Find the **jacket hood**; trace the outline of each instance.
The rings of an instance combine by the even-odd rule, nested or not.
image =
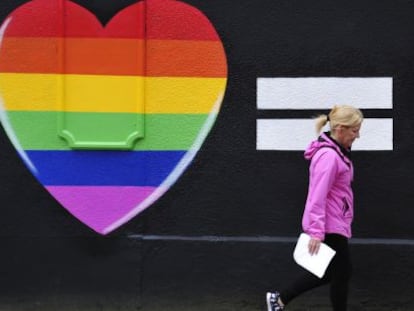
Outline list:
[[[345,149],[341,147],[331,138],[330,139],[330,134],[331,133],[327,132],[326,133],[322,133],[318,138],[317,140],[312,141],[305,151],[304,154],[305,159],[309,160],[313,159],[312,158],[318,150],[324,147],[326,147],[334,149],[342,159],[345,163],[350,164],[351,162],[349,156],[350,151],[346,151]]]

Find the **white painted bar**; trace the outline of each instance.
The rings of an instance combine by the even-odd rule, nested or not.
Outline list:
[[[392,77],[368,77],[364,78],[344,77],[318,77],[284,78],[258,78],[257,79],[257,109],[306,109],[329,109],[336,104],[348,104],[363,109],[390,109],[393,107],[392,96],[392,89],[393,81]]]
[[[257,135],[256,146],[257,150],[303,151],[312,140],[316,139],[317,135],[315,129],[315,124],[313,119],[257,119]],[[360,138],[355,141],[352,148],[353,151],[360,151],[364,150],[381,151],[393,150],[393,120],[389,118],[365,118],[360,131]]]

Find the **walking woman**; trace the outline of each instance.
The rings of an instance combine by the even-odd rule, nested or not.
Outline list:
[[[305,270],[298,278],[279,291],[270,292],[266,293],[266,299],[268,311],[278,311],[283,310],[285,306],[297,296],[311,289],[330,283],[330,299],[334,311],[343,311],[347,310],[348,285],[351,272],[351,263],[348,248],[348,240],[351,236],[351,225],[353,217],[353,192],[351,186],[353,178],[353,165],[351,159],[351,146],[355,139],[359,137],[359,133],[364,116],[360,110],[351,106],[343,105],[341,106],[334,106],[328,115],[322,115],[316,118],[316,129],[319,134],[323,127],[329,122],[330,132],[322,133],[317,140],[311,142],[304,155],[306,159],[310,160],[308,193],[302,221],[303,231],[311,236],[308,246],[309,254],[317,254],[321,243],[325,243],[335,250],[336,254],[327,269],[325,275],[321,279]]]

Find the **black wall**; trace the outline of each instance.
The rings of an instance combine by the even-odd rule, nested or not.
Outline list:
[[[393,109],[384,111],[364,110],[365,116],[394,118],[394,151],[356,152],[352,155],[356,171],[354,184],[356,213],[353,237],[360,239],[383,238],[379,243],[359,244],[357,239],[352,246],[355,265],[350,307],[356,310],[413,310],[414,232],[413,220],[414,132],[414,1],[374,1],[238,0],[191,0],[186,2],[200,9],[213,23],[225,46],[229,69],[228,85],[222,108],[214,127],[196,158],[179,180],[160,200],[130,222],[106,237],[99,236],[70,215],[48,194],[23,165],[3,131],[0,136],[0,196],[1,200],[0,235],[2,254],[0,261],[0,304],[12,310],[40,310],[60,308],[66,310],[155,310],[160,307],[169,310],[264,310],[263,295],[268,288],[279,286],[297,269],[291,258],[293,243],[237,242],[192,240],[184,241],[144,238],[149,236],[294,237],[300,232],[300,220],[307,189],[307,164],[300,152],[256,151],[256,119],[261,118],[312,117],[317,111],[259,111],[256,107],[256,78],[261,77],[393,77]],[[120,9],[135,1],[97,1],[77,0],[76,2],[92,10],[104,23]],[[299,311],[310,300],[316,311],[329,305],[325,289],[321,289],[291,305]],[[26,1],[9,0],[0,2],[0,20]]]

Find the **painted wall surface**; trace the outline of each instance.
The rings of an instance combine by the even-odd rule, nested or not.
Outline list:
[[[414,143],[412,139],[414,107],[414,5],[406,1],[364,1],[186,0],[100,0],[10,0],[0,2],[0,92],[3,108],[0,141],[1,159],[0,194],[2,210],[0,237],[3,250],[0,262],[0,309],[25,310],[264,310],[264,291],[282,286],[298,269],[292,259],[294,240],[301,230],[300,221],[307,189],[308,165],[303,158],[303,149],[314,136],[311,116],[326,112],[334,103],[347,103],[360,107],[366,118],[353,152],[355,171],[355,218],[351,248],[354,264],[350,304],[352,310],[414,310],[414,244],[413,207]],[[329,310],[328,289],[323,287],[295,301],[289,310]]]

